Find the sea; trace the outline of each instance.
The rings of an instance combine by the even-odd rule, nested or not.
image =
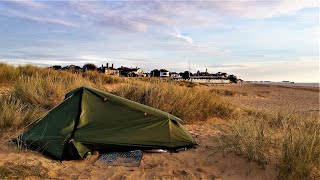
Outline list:
[[[306,87],[314,87],[317,88],[315,87],[319,88],[320,87],[320,83],[310,83],[296,82],[298,83],[294,82],[295,83],[291,82],[250,82],[248,83],[261,84],[276,85],[291,86]]]

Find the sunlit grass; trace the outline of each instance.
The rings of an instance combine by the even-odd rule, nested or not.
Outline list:
[[[215,95],[207,91],[196,88],[191,88],[183,86],[171,85],[167,83],[155,83],[135,82],[133,83],[127,83],[117,88],[112,92],[118,95],[149,106],[165,111],[181,118],[187,122],[197,121],[201,121],[205,120],[209,117],[217,116],[220,117],[227,117],[231,116],[234,110],[230,103],[227,102],[217,95]]]

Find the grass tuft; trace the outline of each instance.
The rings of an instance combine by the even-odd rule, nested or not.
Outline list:
[[[266,124],[261,118],[257,119],[250,117],[243,117],[237,120],[233,120],[228,124],[229,128],[227,132],[228,133],[220,134],[219,139],[221,143],[221,147],[228,152],[234,152],[241,155],[245,156],[250,162],[252,161],[256,162],[260,165],[264,166],[268,164],[267,158],[268,154],[266,148],[270,142],[267,131]]]
[[[18,79],[19,75],[19,71],[14,67],[10,65],[4,63],[0,63],[0,85],[3,84],[11,84],[13,82]]]
[[[282,150],[282,157],[280,165],[279,179],[298,179],[311,178],[313,167],[320,167],[320,122],[319,118],[308,118],[301,121],[295,122],[296,126],[290,126],[286,127],[285,132],[287,132],[283,135]]]
[[[16,97],[20,99],[24,102],[28,104],[35,105],[39,105],[44,108],[48,109],[52,108],[58,104],[64,99],[64,95],[69,91],[80,86],[86,85],[90,86],[94,86],[94,84],[87,80],[82,78],[78,78],[71,76],[67,77],[61,76],[49,76],[45,77],[36,75],[34,76],[25,78],[21,78],[15,83],[13,93]]]
[[[292,113],[278,113],[272,114],[259,111],[247,110],[236,119],[230,119],[228,123],[228,129],[227,133],[221,134],[219,138],[221,145],[220,147],[228,152],[234,152],[243,155],[250,161],[254,161],[263,166],[272,161],[272,158],[279,157],[281,159],[273,159],[277,162],[279,169],[279,179],[308,179],[312,176],[314,168],[320,168],[320,118],[310,115],[309,116]]]
[[[11,95],[7,95],[5,96],[1,96],[0,99],[0,132],[8,129],[13,127],[18,128],[22,126],[26,125],[32,122],[42,116],[46,111],[38,106],[36,105],[30,105],[25,104],[19,99]]]

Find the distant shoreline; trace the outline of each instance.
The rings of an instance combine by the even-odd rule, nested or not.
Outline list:
[[[303,87],[310,87],[319,88],[320,86],[320,84],[318,83],[292,83],[276,82],[248,82],[246,83],[253,84],[258,84],[271,85],[284,86],[288,86]]]

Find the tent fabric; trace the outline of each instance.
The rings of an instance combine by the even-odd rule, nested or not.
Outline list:
[[[57,159],[63,160],[76,159],[83,159],[86,153],[91,150],[108,151],[124,151],[140,149],[140,150],[161,149],[165,149],[172,150],[184,147],[190,147],[196,144],[190,133],[180,124],[181,120],[173,115],[145,105],[105,92],[99,90],[84,86],[67,93],[63,102],[49,112],[46,116],[41,119],[29,130],[21,135],[21,140],[25,142],[28,146],[35,148]]]

